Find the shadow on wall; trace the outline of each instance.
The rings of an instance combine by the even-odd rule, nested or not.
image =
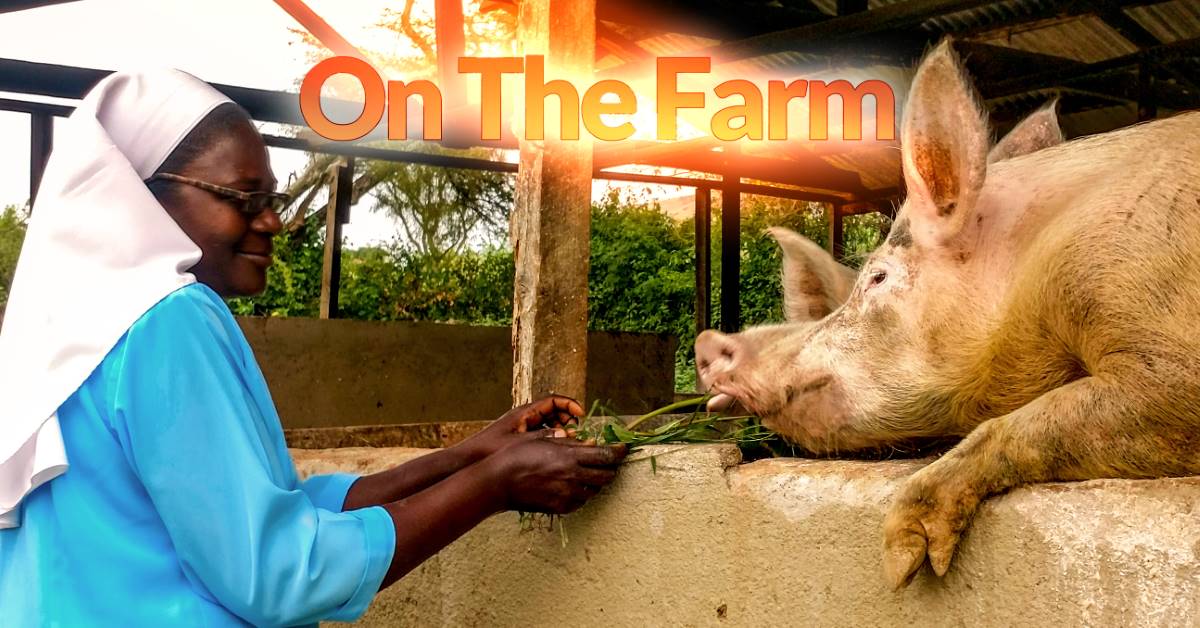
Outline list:
[[[510,328],[430,323],[238,317],[264,373],[285,428],[330,427],[495,419],[511,406],[512,355]],[[589,336],[588,403],[597,399],[610,408],[625,414],[641,414],[674,401],[674,355],[678,340],[665,334],[590,332]]]

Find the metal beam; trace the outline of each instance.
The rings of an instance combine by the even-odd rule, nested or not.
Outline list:
[[[964,40],[954,40],[954,47],[967,69],[970,75],[977,83],[985,85],[991,82],[1028,74],[1032,67],[1041,72],[1053,70],[1067,71],[1086,67],[1085,62],[1060,56],[1034,52],[1009,47]]]
[[[789,160],[739,154],[739,171],[748,178],[806,188],[857,194],[865,192],[859,173],[838,168],[815,156],[805,159],[798,155],[796,159]],[[686,147],[676,152],[668,148],[648,152],[642,157],[635,152],[625,163],[648,165],[722,175],[728,166],[727,154],[708,150],[696,151]]]
[[[369,61],[362,52],[339,33],[302,0],[275,0],[276,4],[286,12],[323,45],[335,54],[341,56],[350,56]]]
[[[1138,89],[1137,112],[1137,122],[1143,122],[1157,118],[1157,101],[1154,95],[1154,87],[1155,79],[1152,65],[1147,61],[1143,61],[1138,68],[1137,75]]]
[[[720,329],[727,333],[735,333],[741,328],[740,311],[740,226],[741,205],[737,153],[737,149],[729,150],[729,158],[723,180],[725,184],[722,188],[721,243],[721,312]]]
[[[31,114],[30,159],[30,184],[29,195],[31,208],[36,198],[37,190],[40,185],[53,143],[53,116],[47,113],[40,112]]]
[[[1071,82],[1115,72],[1123,71],[1140,65],[1145,62],[1160,64],[1185,56],[1200,54],[1200,37],[1165,44],[1127,55],[1081,66],[1043,71],[996,82],[982,87],[984,98],[992,99],[1064,85]]]
[[[509,173],[517,172],[518,167],[516,163],[433,153],[395,150],[342,142],[316,142],[300,138],[264,134],[263,138],[268,146],[318,153],[402,163],[410,163],[443,167]],[[832,194],[760,184],[740,183],[738,188],[742,194],[752,194],[803,201],[830,202],[866,201],[894,196],[895,189],[866,190],[859,194]],[[724,184],[718,179],[605,171],[597,167],[592,174],[595,179],[637,182],[708,189],[720,188]],[[73,111],[72,107],[53,104],[0,98],[0,111],[13,111],[32,114],[42,113],[58,117],[68,116]]]
[[[78,0],[0,0],[0,14],[19,11],[60,4],[66,4]]]
[[[836,15],[843,16],[861,12],[868,10],[868,0],[836,0]]]
[[[662,142],[635,140],[626,141],[615,144],[610,143],[596,145],[593,158],[593,164],[598,169],[624,165],[641,164],[652,164],[661,157],[683,153],[708,152],[722,143],[718,140],[707,135],[706,137],[670,142]]]
[[[695,248],[695,327],[697,335],[711,326],[711,189],[696,188],[695,194],[694,230],[695,234],[694,244]]]
[[[317,143],[297,138],[263,135],[269,146],[313,152],[405,163],[509,173],[516,173],[519,165],[515,163],[439,154],[377,148],[344,143]],[[739,188],[742,193],[818,202],[845,202],[853,200],[867,200],[894,195],[894,189],[866,190],[862,193],[838,195],[758,184],[740,183]],[[635,173],[613,172],[595,168],[592,175],[595,179],[637,182],[712,189],[725,185],[718,179],[708,179],[689,177]]]
[[[516,163],[432,153],[387,149],[340,142],[315,142],[299,138],[270,135],[263,135],[264,139],[269,146],[312,152],[404,163],[410,163],[455,168],[511,173],[516,173],[518,168]]]
[[[595,179],[648,183],[686,187],[714,189],[724,189],[735,184],[716,179],[706,179],[702,178],[602,171],[593,173]],[[821,202],[843,202],[863,200],[876,197],[876,191],[871,191],[862,197],[848,195],[842,196],[812,192],[805,190],[747,183],[736,184],[736,189],[741,193],[804,201]]]
[[[1116,31],[1124,38],[1139,49],[1143,49],[1160,45],[1162,41],[1125,12],[1118,3],[1110,0],[1100,3],[1102,8],[1097,11],[1097,15],[1103,22]]]
[[[82,99],[92,87],[113,71],[32,62],[9,59],[0,59],[0,91],[39,95],[78,100]],[[255,120],[302,126],[307,126],[300,112],[298,94],[220,84],[209,83],[215,88],[246,109]],[[362,104],[338,99],[322,98],[322,108],[332,117],[356,118],[362,110]]]

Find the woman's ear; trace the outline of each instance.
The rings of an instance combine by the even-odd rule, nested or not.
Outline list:
[[[935,245],[945,244],[958,235],[971,213],[986,176],[989,136],[983,112],[948,39],[943,41],[921,62],[914,79],[902,126],[902,165],[908,196],[905,204],[912,221],[914,236]]]
[[[767,230],[779,244],[783,255],[783,286],[785,319],[789,322],[801,322],[814,321],[823,318],[846,301],[857,277],[855,271],[836,262],[831,255],[815,243],[785,228],[773,227]]]

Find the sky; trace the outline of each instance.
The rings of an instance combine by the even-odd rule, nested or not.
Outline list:
[[[207,0],[203,3],[178,0],[86,0],[0,15],[0,58],[104,69],[128,68],[151,63],[176,67],[213,82],[295,92],[299,81],[311,66],[306,47],[290,29],[299,26],[271,0]],[[407,41],[374,25],[387,7],[400,8],[395,0],[309,0],[307,4],[354,44],[374,50],[399,51],[411,48]],[[29,168],[29,117],[23,113],[0,112],[0,206],[23,203],[28,196]],[[351,222],[343,229],[349,246],[360,246],[389,240],[396,230],[391,220],[362,202],[352,210]],[[286,181],[289,173],[302,167],[306,159],[301,152],[271,148],[273,166],[280,181]],[[30,95],[0,93],[0,97],[31,99]]]

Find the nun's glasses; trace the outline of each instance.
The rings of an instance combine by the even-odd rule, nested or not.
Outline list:
[[[184,176],[171,173],[157,173],[146,179],[146,183],[156,180],[166,180],[190,185],[229,199],[239,211],[249,216],[256,216],[262,212],[269,209],[277,213],[281,212],[292,200],[291,196],[285,193],[266,191],[247,192],[214,184]]]

